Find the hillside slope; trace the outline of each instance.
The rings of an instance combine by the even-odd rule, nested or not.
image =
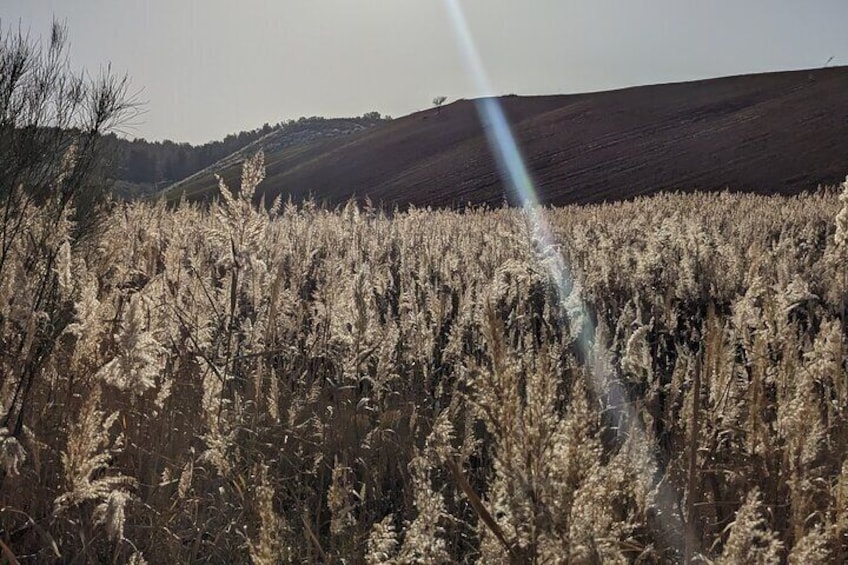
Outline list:
[[[814,70],[758,74],[585,94],[548,96],[507,96],[500,99],[543,203],[560,205],[625,199],[662,190],[711,190],[724,189],[789,194],[839,182],[848,171],[848,66]],[[500,179],[473,101],[461,100],[442,108],[441,114],[429,109],[349,135],[266,149],[267,177],[262,186],[269,200],[279,194],[297,199],[312,195],[322,201],[337,203],[357,195],[385,205],[450,206],[485,203],[498,204],[509,198]],[[207,198],[217,190],[211,172],[196,176],[169,191],[168,197]],[[233,160],[216,168],[237,187],[238,164]]]

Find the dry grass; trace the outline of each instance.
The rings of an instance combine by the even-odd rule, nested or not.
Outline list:
[[[412,211],[391,215],[350,204],[334,213],[307,204],[255,209],[249,201],[263,171],[261,156],[246,166],[240,194],[222,187],[222,199],[209,207],[132,204],[114,208],[98,236],[75,241],[73,221],[30,208],[0,265],[0,546],[22,562],[195,562],[545,563],[718,562],[842,562],[848,554],[848,388],[845,318],[848,202],[831,193],[787,199],[723,194],[655,197],[624,204],[547,210],[556,249],[540,247],[522,210]],[[574,282],[561,286],[548,267],[556,253],[571,267]]]

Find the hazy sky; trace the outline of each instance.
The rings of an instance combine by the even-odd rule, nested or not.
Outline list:
[[[443,0],[0,0],[2,27],[21,25],[35,36],[47,36],[53,15],[68,23],[73,65],[94,71],[109,61],[117,71],[128,73],[147,111],[128,133],[141,138],[204,142],[234,132],[305,115],[350,116],[374,110],[397,116],[428,107],[433,96],[475,97],[474,84],[464,69]],[[701,0],[461,0],[470,28],[495,91],[505,94],[568,93],[735,74],[822,66],[831,55],[836,65],[848,65],[848,0]]]

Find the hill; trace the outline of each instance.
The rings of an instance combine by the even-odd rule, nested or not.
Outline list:
[[[285,145],[279,140],[291,139],[299,142],[357,131],[368,128],[385,120],[378,112],[371,112],[359,117],[328,119],[320,117],[303,117],[271,125],[266,123],[261,127],[228,135],[223,139],[197,145],[169,140],[159,141],[148,141],[144,139],[126,140],[112,134],[106,135],[107,152],[110,162],[109,176],[115,181],[114,194],[122,198],[135,198],[150,195],[200,173],[212,171],[224,167],[236,160],[243,160],[246,148],[259,141],[270,148],[278,149]]]
[[[718,190],[726,188],[763,193],[791,194],[839,182],[848,171],[848,66],[823,69],[757,74],[573,95],[539,96],[507,96],[499,98],[537,187],[541,203],[557,205],[620,200],[664,190]],[[497,205],[507,198],[473,101],[461,100],[442,108],[415,113],[350,135],[312,139],[276,147],[259,139],[250,149],[266,148],[267,176],[263,186],[267,199],[280,195],[297,199],[313,195],[329,204],[364,196],[385,205],[450,206],[487,203]],[[206,199],[216,191],[212,171],[220,171],[232,186],[238,186],[238,157],[213,166],[166,191],[169,198]]]
[[[191,186],[197,183],[205,184],[213,181],[213,186],[218,185],[213,176],[219,171],[239,169],[244,159],[254,154],[261,149],[270,154],[295,153],[302,147],[323,142],[336,137],[348,135],[366,130],[383,120],[375,113],[376,117],[367,114],[360,118],[325,118],[319,117],[305,118],[284,126],[278,127],[222,159],[204,168],[169,186],[166,191],[172,193],[182,191],[184,186]]]

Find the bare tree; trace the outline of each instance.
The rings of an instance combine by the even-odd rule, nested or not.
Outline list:
[[[447,99],[446,95],[445,97],[440,95],[433,98],[432,102],[435,107],[436,107],[437,111],[437,115],[440,114],[441,108],[441,107]]]
[[[0,324],[17,327],[15,343],[5,343],[0,350],[0,366],[5,368],[0,377],[0,389],[10,391],[0,410],[0,425],[15,436],[20,433],[28,406],[28,397],[46,359],[73,316],[72,307],[59,298],[56,266],[61,247],[79,245],[94,228],[106,186],[102,179],[103,134],[125,123],[136,107],[128,93],[128,79],[113,76],[108,67],[95,76],[72,72],[68,61],[66,27],[54,21],[46,47],[20,30],[0,29],[0,194],[0,281],[13,276],[16,268],[14,254],[26,253],[24,276],[38,282],[39,291],[28,307],[29,317],[39,323],[28,322],[8,312],[0,311]]]

